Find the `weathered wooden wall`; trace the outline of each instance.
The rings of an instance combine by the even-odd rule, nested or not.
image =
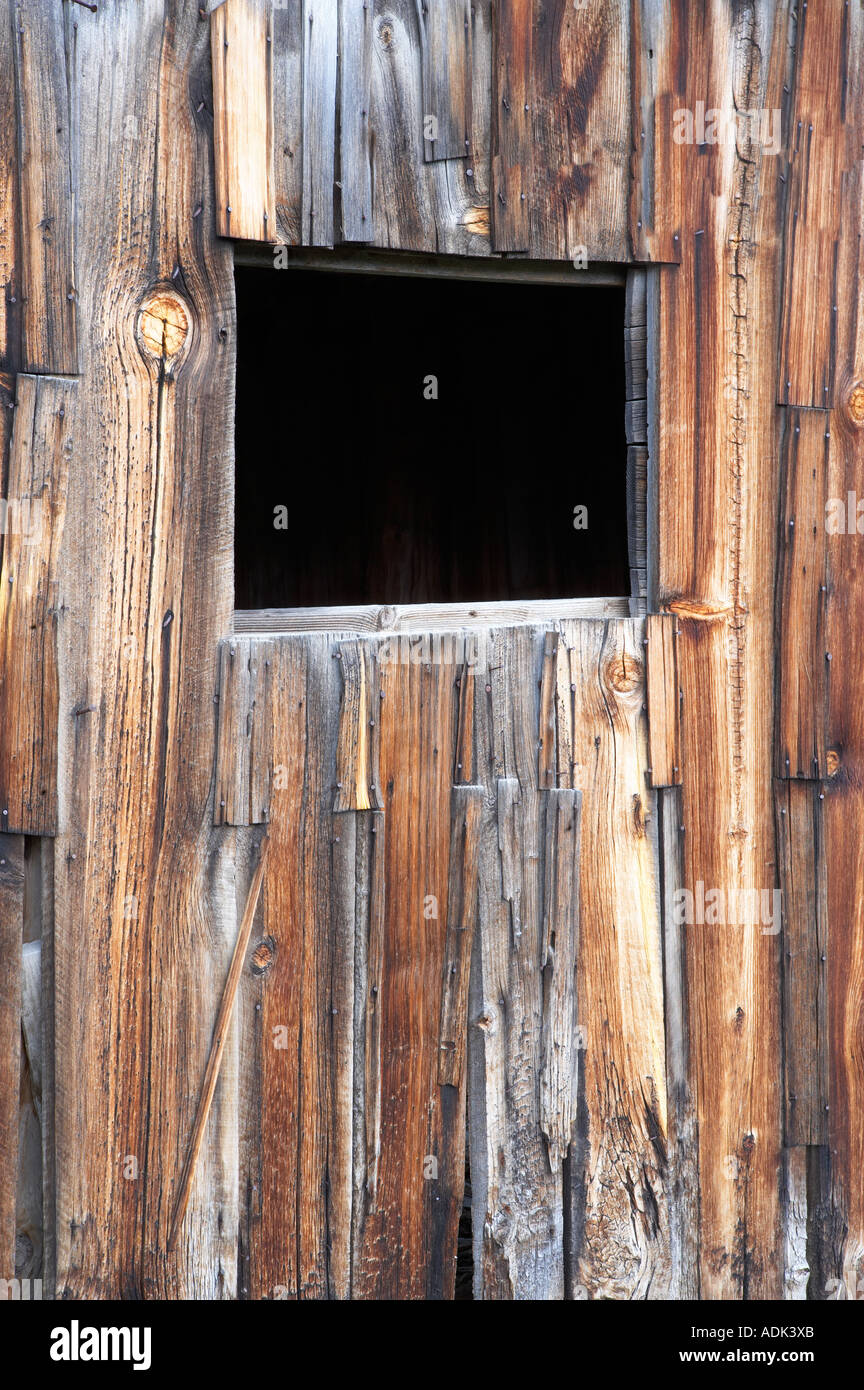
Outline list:
[[[60,1297],[449,1297],[469,1124],[477,1298],[854,1298],[864,1289],[863,728],[858,687],[862,385],[859,299],[863,18],[860,3],[490,0],[302,0],[205,6],[5,0],[0,9],[0,437],[4,497],[40,502],[42,528],[0,535],[0,1278],[14,1272],[22,945],[41,934],[45,1286]],[[633,496],[647,495],[647,568],[635,550],[633,616],[490,623],[483,669],[387,660],[379,626],[302,636],[271,627],[232,636],[233,237],[327,248],[346,240],[385,250],[475,257],[628,263],[628,444]],[[250,957],[180,1241],[166,1250],[173,1205],[260,824],[272,844]],[[782,924],[677,921],[675,892],[782,892]],[[767,124],[676,140],[680,113],[732,123],[736,112],[765,112]]]

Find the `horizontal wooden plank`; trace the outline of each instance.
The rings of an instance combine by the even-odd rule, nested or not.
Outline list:
[[[540,624],[574,618],[625,617],[629,611],[628,600],[624,598],[588,598],[556,600],[528,600],[508,602],[482,602],[471,605],[370,605],[342,608],[234,610],[234,630],[237,635],[321,631],[372,633],[402,632],[413,633],[473,630],[495,624]]]
[[[264,242],[276,242],[277,233],[273,167],[273,116],[271,8],[268,0],[226,0],[212,12],[211,24],[217,233],[222,236]]]

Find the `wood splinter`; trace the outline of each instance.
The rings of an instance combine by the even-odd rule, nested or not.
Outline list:
[[[169,1252],[174,1250],[178,1234],[186,1214],[198,1157],[220,1069],[225,1042],[229,1029],[236,995],[258,902],[270,840],[266,834],[261,842],[258,861],[250,887],[216,1022],[194,1126],[181,1178],[179,1192],[167,1246]]]

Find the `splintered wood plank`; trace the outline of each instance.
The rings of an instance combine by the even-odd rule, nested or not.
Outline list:
[[[388,661],[380,665],[381,713],[380,767],[386,829],[383,866],[386,892],[378,939],[369,945],[366,992],[372,1014],[367,1016],[366,1105],[375,1104],[375,1182],[368,1181],[357,1223],[352,1286],[354,1298],[452,1298],[455,1270],[457,1228],[464,1186],[465,1085],[438,1084],[442,986],[445,968],[453,755],[457,712],[454,669],[443,663],[417,664]]]
[[[334,811],[382,809],[379,787],[378,752],[380,741],[380,699],[374,647],[371,643],[349,641],[341,643],[336,654],[344,683],[339,720],[339,733],[336,757],[336,793],[333,806]]]
[[[273,167],[273,117],[271,8],[268,0],[226,0],[211,15],[214,121],[213,135],[216,188],[217,233],[221,236],[264,242],[275,242],[277,233]]]
[[[18,189],[20,228],[20,280],[22,339],[21,370],[73,375],[78,371],[77,304],[74,239],[75,213],[72,189],[70,111],[64,36],[64,16],[52,7],[29,1],[11,6],[14,24],[18,154]]]
[[[786,251],[783,291],[779,400],[790,405],[830,408],[834,403],[838,309],[838,258],[842,204],[842,175],[848,154],[844,127],[851,114],[847,109],[850,54],[849,49],[850,6],[823,0],[813,0],[798,13],[794,93],[790,116],[788,190],[785,236]]]
[[[453,790],[444,972],[442,987],[438,1069],[438,1085],[460,1086],[464,1072],[467,1026],[469,978],[473,935],[477,920],[479,831],[484,789],[478,786],[455,786]]]
[[[215,237],[209,31],[194,6],[175,9],[168,24],[160,7],[132,5],[56,15],[71,26],[67,58],[76,139],[77,239],[80,353],[88,369],[77,385],[75,437],[87,464],[68,470],[57,611],[59,706],[58,794],[63,811],[53,854],[53,981],[56,1192],[46,1207],[52,1227],[56,1199],[57,1298],[233,1298],[237,1271],[237,1113],[235,1045],[228,1043],[182,1239],[172,1256],[166,1245],[179,1173],[237,927],[228,833],[211,828],[219,639],[229,633],[232,607],[234,300],[231,247]],[[144,322],[159,324],[156,344]]]
[[[680,705],[676,650],[677,618],[672,614],[648,614],[645,621],[647,679],[646,684],[651,786],[656,787],[679,785],[681,781],[680,721]]]
[[[538,0],[534,7],[533,95],[525,98],[531,106],[534,182],[529,204],[532,255],[545,259],[571,260],[585,247],[589,261],[625,261],[630,258],[627,230],[631,121],[629,0],[584,0],[578,5],[562,5],[559,0]]]
[[[273,53],[273,140],[274,186],[278,240],[285,245],[297,246],[301,245],[302,227],[303,165],[302,152],[303,108],[303,38],[302,5],[291,0],[291,4],[275,4],[272,17]],[[345,57],[349,67],[354,56],[350,54]],[[356,0],[351,0],[352,10]]]
[[[786,412],[784,443],[781,458],[781,500],[777,595],[778,731],[777,776],[792,778],[818,778],[827,775],[825,741],[827,664],[824,627],[826,603],[826,511],[831,414],[827,411],[794,410]]]
[[[373,242],[375,235],[373,194],[372,79],[371,75],[374,8],[367,0],[344,0],[339,9],[340,123],[339,127],[340,155],[341,240],[351,242]]]
[[[577,1065],[576,978],[579,920],[580,862],[582,792],[570,789],[553,789],[544,797],[545,813],[543,928],[540,963],[543,974],[543,1056],[540,1074],[540,1126],[546,1139],[551,1169],[555,1172],[569,1153],[576,1103],[575,1086]]]
[[[477,681],[477,779],[486,785],[479,860],[480,924],[474,946],[469,1013],[470,1102],[469,1113],[474,1251],[474,1294],[476,1299],[562,1299],[566,1294],[562,1171],[552,1171],[541,1121],[540,1075],[544,1064],[545,1042],[557,1034],[558,1022],[547,1008],[544,1036],[543,965],[544,803],[547,793],[539,791],[537,775],[538,686],[546,635],[542,628],[498,628],[490,631],[486,683]],[[559,1127],[549,1124],[557,1140]]]
[[[302,165],[303,183],[301,245],[332,247],[334,239],[335,132],[337,79],[338,0],[302,0],[303,30],[303,80]]]
[[[471,104],[470,159],[425,160],[424,121],[425,107],[419,51],[419,17],[417,0],[392,0],[374,7],[372,55],[372,126],[374,137],[375,246],[443,255],[490,256],[489,167],[492,40],[492,6],[489,0],[476,0],[471,7]]]
[[[424,155],[427,160],[463,158],[471,154],[470,144],[472,123],[471,0],[422,0],[418,7],[418,17],[422,74],[424,137]]]
[[[784,1030],[786,1105],[785,1135],[787,1145],[818,1145],[827,1142],[829,1103],[829,1041],[827,1007],[827,878],[821,796],[818,783],[795,783],[782,780],[777,783],[777,827],[780,883],[782,895],[783,939]]]
[[[687,146],[675,136],[688,133],[681,128],[679,112],[688,111],[681,90],[682,74],[686,71],[688,34],[686,0],[630,0],[630,28],[632,83],[631,173],[629,199],[629,235],[634,260],[677,263],[680,259],[683,212],[683,185],[687,164]]]
[[[566,697],[559,702],[559,743],[572,749],[573,772],[561,766],[561,784],[582,787],[578,1012],[584,1084],[580,1091],[579,1143],[574,1147],[570,1176],[572,1280],[595,1298],[663,1298],[672,1288],[669,1242],[669,1195],[662,950],[653,794],[646,791],[647,741],[644,712],[645,680],[641,621],[564,623],[557,656]]]
[[[682,231],[680,267],[661,268],[656,280],[657,360],[683,364],[675,380],[659,372],[654,421],[657,487],[656,606],[679,615],[678,664],[682,704],[682,892],[754,892],[771,894],[776,884],[773,773],[775,667],[773,630],[778,484],[779,432],[776,405],[776,355],[781,271],[782,165],[761,140],[758,120],[737,125],[736,112],[780,110],[789,80],[788,10],[772,3],[721,17],[717,6],[687,7],[680,67]],[[685,929],[685,985],[689,1086],[695,1108],[701,1223],[700,1286],[703,1299],[776,1298],[782,1294],[783,1241],[777,1179],[782,1151],[782,1060],[779,940],[756,921],[743,926],[702,923]],[[700,101],[706,129],[696,129]],[[686,143],[688,111],[694,143]],[[710,142],[707,111],[715,112]]]
[[[77,381],[19,375],[6,489],[3,557],[0,569],[0,717],[4,732],[0,748],[0,829],[36,835],[55,833],[57,805],[57,742],[59,718],[57,660],[58,584],[69,472],[76,440],[80,448]]]
[[[16,1258],[16,1204],[19,1163],[18,1159],[21,1019],[21,970],[24,916],[24,839],[20,836],[0,833],[0,1267],[4,1280],[15,1276]]]
[[[531,207],[533,176],[533,141],[531,121],[533,8],[530,0],[502,0],[493,9],[493,80],[491,146],[491,229],[493,250],[499,252],[528,252],[531,244]]]

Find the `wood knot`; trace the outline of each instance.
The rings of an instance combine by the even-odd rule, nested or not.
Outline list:
[[[384,47],[389,47],[393,39],[393,28],[391,23],[385,19],[379,24],[378,34],[379,40]]]
[[[606,669],[606,680],[610,687],[619,693],[627,693],[633,691],[642,681],[643,670],[641,662],[629,653],[624,652],[608,662]]]
[[[830,748],[826,753],[826,765],[827,775],[831,777],[835,776],[839,770],[840,764],[840,759],[838,751]]]
[[[176,358],[188,340],[190,329],[190,318],[188,308],[176,292],[169,290],[159,290],[148,295],[140,306],[138,321],[138,336],[140,344],[148,354],[167,362]]]
[[[262,939],[257,945],[252,953],[250,965],[253,974],[261,976],[267,973],[271,968],[275,958],[276,944],[274,939],[269,936]]]
[[[856,424],[860,424],[864,419],[864,384],[858,383],[852,389],[849,395],[847,403],[848,411],[851,418]]]

